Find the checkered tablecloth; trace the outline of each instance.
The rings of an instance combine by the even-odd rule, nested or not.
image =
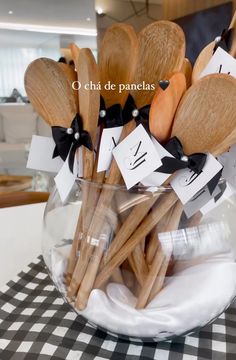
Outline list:
[[[100,360],[104,359],[121,360],[154,360],[201,360],[205,359],[218,360],[236,360],[236,307],[234,304],[212,324],[205,327],[199,332],[186,337],[180,337],[172,341],[157,343],[152,342],[146,343],[122,339],[113,335],[94,328],[81,317],[75,314],[59,295],[46,271],[44,263],[41,257],[32,263],[13,280],[4,287],[0,293],[0,360],[46,360],[50,359],[57,360]]]

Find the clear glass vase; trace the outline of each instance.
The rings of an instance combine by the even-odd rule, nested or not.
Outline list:
[[[44,214],[43,256],[54,283],[66,301],[70,303],[73,309],[97,326],[120,335],[147,340],[160,341],[186,334],[207,324],[220,315],[230,304],[236,295],[235,235],[236,231],[236,198],[234,193],[229,195],[226,190],[218,201],[218,206],[210,206],[188,218],[182,205],[171,188],[158,188],[136,187],[129,191],[123,186],[103,185],[78,179],[66,201],[63,205],[56,190],[51,194]]]

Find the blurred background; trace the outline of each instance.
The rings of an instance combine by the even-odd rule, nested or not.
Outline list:
[[[26,68],[31,61],[40,57],[47,57],[65,62],[73,66],[70,52],[68,48],[69,44],[74,42],[80,47],[90,47],[96,57],[99,57],[99,45],[106,28],[114,22],[125,22],[131,24],[138,33],[144,26],[156,20],[165,19],[177,22],[184,30],[187,42],[187,56],[192,64],[203,47],[221,33],[224,28],[228,27],[233,13],[236,7],[236,1],[216,0],[86,0],[0,0],[0,193],[10,189],[9,180],[12,175],[33,177],[39,188],[47,189],[48,181],[44,175],[26,169],[27,156],[32,134],[50,136],[50,129],[37,115],[34,110],[28,102],[24,88],[24,73]]]

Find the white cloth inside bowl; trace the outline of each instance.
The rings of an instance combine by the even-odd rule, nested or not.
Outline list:
[[[175,269],[175,275],[168,278],[166,278],[164,286],[160,293],[149,303],[145,309],[140,310],[136,310],[135,306],[137,299],[126,286],[114,283],[109,283],[105,292],[96,288],[91,292],[86,310],[77,312],[96,324],[110,331],[132,337],[153,338],[157,340],[164,339],[173,335],[180,335],[199,327],[203,326],[216,317],[226,308],[236,295],[236,265],[232,253],[222,253],[205,258],[202,258],[179,262]],[[63,294],[65,294],[65,290],[62,279],[66,264],[64,260],[68,254],[69,245],[62,247],[53,249],[51,254],[52,258],[52,275],[55,282]]]

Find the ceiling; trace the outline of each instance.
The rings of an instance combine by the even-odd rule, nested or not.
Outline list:
[[[94,0],[0,0],[0,28],[2,24],[9,24],[8,29],[13,24],[26,24],[30,25],[48,27],[46,26],[61,28],[70,28],[68,29],[77,28],[96,30],[96,18]]]

